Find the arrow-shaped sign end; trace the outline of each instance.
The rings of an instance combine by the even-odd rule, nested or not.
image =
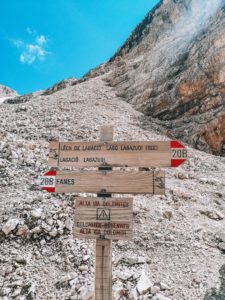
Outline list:
[[[171,159],[171,167],[177,167],[184,163],[186,160],[187,159]]]
[[[44,190],[50,193],[54,193],[55,191],[55,187],[42,187],[42,190]]]
[[[171,143],[171,148],[181,148],[179,149],[184,148],[186,147],[180,143],[180,142],[176,140],[172,140]]]

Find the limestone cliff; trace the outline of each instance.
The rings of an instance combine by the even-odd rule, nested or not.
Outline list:
[[[196,148],[218,155],[225,156],[225,0],[163,0],[155,7],[136,28],[126,42],[117,52],[108,63],[95,70],[91,71],[87,76],[93,76],[97,74],[107,72],[107,80],[110,85],[115,87],[118,95],[122,97],[147,116],[153,118],[155,122],[163,126],[167,134],[189,143]]]

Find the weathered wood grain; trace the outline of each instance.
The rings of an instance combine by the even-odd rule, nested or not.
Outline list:
[[[78,238],[90,238],[94,239],[98,238],[103,237],[107,239],[122,240],[128,240],[132,239],[133,225],[133,198],[89,198],[91,197],[82,198],[78,197],[76,200],[75,208],[74,236]]]
[[[83,192],[90,193],[107,193],[130,194],[165,194],[165,171],[128,171],[130,172],[122,171],[82,171],[78,172],[74,171],[57,171],[55,181],[55,193],[70,193],[75,192],[79,193]]]
[[[96,239],[96,254],[95,259],[96,257],[95,270],[95,300],[103,300],[105,299],[112,300],[112,240],[108,239]],[[107,141],[113,141],[114,130],[113,126],[101,126],[100,131],[100,141],[106,142]],[[107,195],[111,197],[111,193]],[[100,195],[102,194],[98,194],[98,196]]]
[[[92,142],[51,142],[49,146],[49,158],[48,162],[49,166],[54,167],[98,167],[106,165],[113,167],[171,167],[171,159],[176,158],[176,153],[171,150],[171,141],[130,141],[100,142],[94,141]],[[179,159],[186,158],[187,154],[187,150],[181,150]]]
[[[97,240],[96,243],[96,255],[95,282],[95,300],[111,300],[112,298],[112,245],[111,240]]]

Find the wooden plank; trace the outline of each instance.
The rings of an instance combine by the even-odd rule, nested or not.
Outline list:
[[[107,172],[103,171],[51,171],[51,173],[55,172],[55,176],[48,176],[49,172],[46,173],[42,179],[43,184],[42,188],[50,192],[61,193],[84,193],[82,192],[91,193],[107,193],[130,194],[165,194],[165,171],[128,171],[130,172],[122,171],[111,171]],[[44,185],[48,181],[47,178],[49,178],[49,182],[47,186]]]
[[[112,300],[112,240],[100,239],[96,239],[96,253],[95,276],[95,300],[103,300],[105,299]],[[102,126],[100,129],[100,141],[109,142],[113,141],[114,130],[113,126]],[[111,197],[111,193],[106,196]],[[112,170],[110,167],[108,170]],[[99,193],[98,196],[102,196]],[[106,270],[106,274],[104,273]],[[104,237],[104,235],[101,236]]]
[[[112,298],[112,245],[110,240],[97,240],[96,243],[96,259],[95,280],[95,300],[111,300]]]
[[[106,165],[114,167],[166,167],[177,166],[185,161],[187,157],[187,151],[181,143],[174,141],[122,141],[102,142],[94,141],[90,142],[78,141],[76,142],[51,142],[49,146],[49,157],[48,164],[52,167],[95,167],[106,166]]]
[[[100,141],[106,142],[110,142],[113,141],[114,131],[114,127],[112,126],[101,126],[100,129]]]
[[[123,240],[128,240],[132,239],[133,225],[133,198],[89,198],[91,197],[81,198],[76,198],[75,211],[74,236],[78,238],[87,238],[94,239],[102,237],[106,239]]]

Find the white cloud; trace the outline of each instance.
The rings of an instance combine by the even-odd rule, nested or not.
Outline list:
[[[36,42],[40,45],[44,45],[47,41],[46,37],[43,35],[38,36],[36,38]]]
[[[28,28],[27,26],[26,31],[29,35],[36,35],[36,31],[32,29],[29,27]]]
[[[19,48],[24,46],[24,42],[20,40],[11,40],[14,45],[15,46]]]
[[[43,61],[47,53],[41,46],[33,44],[29,44],[25,46],[25,50],[21,53],[20,58],[20,62],[23,63],[31,64],[35,62],[36,60]]]
[[[15,47],[19,49],[21,52],[19,56],[19,61],[24,64],[28,64],[30,65],[34,63],[36,61],[44,61],[45,58],[47,54],[50,54],[46,50],[47,39],[45,35],[36,35],[36,32],[28,27],[27,26],[26,31],[28,34],[33,36],[32,41],[30,42],[26,42],[22,40],[11,40],[11,41]]]

